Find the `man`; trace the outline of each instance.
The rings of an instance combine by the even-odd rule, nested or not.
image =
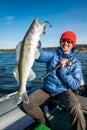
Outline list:
[[[45,98],[42,99],[41,102],[35,104],[35,101],[36,100],[40,100],[35,96],[36,99],[35,100],[33,99],[33,95],[38,92],[34,92],[36,93],[30,95],[30,104],[28,105],[24,105],[25,110],[27,108],[29,114],[36,118],[40,120],[40,122],[45,124],[47,120],[46,119],[43,112],[40,108],[40,105],[51,96],[55,99],[61,102],[64,106],[70,117],[71,125],[71,129],[74,130],[84,130],[86,129],[86,125],[82,110],[80,103],[73,91],[77,90],[80,86],[82,77],[82,70],[80,61],[75,57],[76,36],[72,31],[71,31],[66,31],[61,35],[60,42],[60,47],[57,48],[57,50],[43,50],[41,46],[41,45],[40,41],[38,47],[40,54],[40,58],[39,56],[38,62],[46,63],[46,71],[48,72],[53,69],[53,68],[59,64],[61,64],[61,67],[57,69],[56,69],[51,73],[44,79],[44,85],[43,92],[40,90],[43,94]],[[37,113],[38,114],[36,116],[35,113]],[[39,114],[39,118],[38,116]],[[37,109],[37,112],[36,111]]]

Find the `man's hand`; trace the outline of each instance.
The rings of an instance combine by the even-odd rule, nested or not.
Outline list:
[[[67,65],[68,61],[68,59],[62,59],[60,63],[61,64],[61,68],[63,68]]]

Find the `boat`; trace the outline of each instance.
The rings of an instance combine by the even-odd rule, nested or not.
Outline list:
[[[4,96],[0,97],[0,130],[70,130],[70,123],[68,115],[66,112],[66,110],[59,106],[59,104],[54,100],[52,103],[52,107],[49,108],[49,102],[46,104],[45,105],[50,109],[45,112],[47,113],[45,113],[50,123],[51,127],[51,129],[46,126],[42,124],[37,124],[36,120],[34,118],[27,114],[23,106],[23,103],[21,103],[18,105],[17,105],[14,103],[15,97],[17,93],[17,91],[12,93],[11,93]],[[86,122],[87,120],[87,97],[86,97],[87,95],[84,96],[80,94],[78,95],[77,95],[80,100],[83,107],[83,109]],[[27,90],[28,95],[34,91],[39,88],[41,88],[41,86],[36,86],[35,89],[31,88]],[[87,87],[87,75],[84,75],[85,87],[86,89]]]

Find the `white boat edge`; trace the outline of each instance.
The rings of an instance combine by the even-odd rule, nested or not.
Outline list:
[[[24,112],[16,105],[14,103],[14,99],[17,92],[9,94],[8,95],[1,98],[0,99],[0,130],[20,130],[18,129],[22,130],[26,127],[33,122],[34,122],[33,118],[28,115]],[[19,124],[19,128],[18,126]]]

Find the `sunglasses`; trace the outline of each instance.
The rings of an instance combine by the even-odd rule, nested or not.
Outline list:
[[[73,43],[73,41],[69,39],[64,38],[59,41],[63,43],[67,42],[69,45],[69,43]]]

